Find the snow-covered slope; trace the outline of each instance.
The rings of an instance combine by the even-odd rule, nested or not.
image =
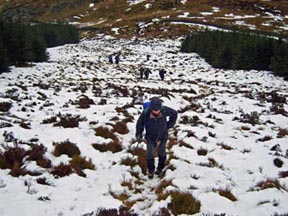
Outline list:
[[[272,215],[276,213],[288,213],[288,180],[287,176],[288,166],[288,126],[287,103],[277,103],[287,101],[288,83],[268,72],[222,70],[213,68],[197,55],[179,53],[180,40],[142,40],[136,41],[120,40],[104,37],[75,44],[49,49],[50,61],[46,63],[40,63],[28,68],[13,68],[10,73],[0,74],[0,103],[8,102],[13,106],[6,112],[0,112],[0,149],[3,154],[8,146],[13,146],[17,143],[21,148],[29,149],[32,144],[42,144],[48,149],[44,156],[51,160],[53,168],[61,163],[68,164],[71,158],[66,155],[57,157],[53,154],[56,143],[67,141],[76,144],[84,158],[90,159],[95,166],[94,170],[84,170],[86,177],[81,177],[75,173],[58,179],[50,173],[52,168],[42,168],[33,161],[25,160],[26,170],[40,172],[38,176],[27,175],[16,177],[9,175],[11,169],[0,169],[0,215],[73,215],[96,214],[97,208],[117,208],[122,205],[132,206],[131,210],[140,215],[151,215],[162,207],[166,207],[171,200],[168,192],[176,190],[191,193],[201,204],[200,213],[207,215],[225,213],[229,215]],[[149,180],[144,173],[146,167],[133,162],[145,160],[143,152],[145,144],[136,145],[134,138],[136,121],[142,110],[142,102],[153,96],[160,96],[166,105],[178,110],[179,116],[176,127],[169,132],[167,169],[164,177]],[[79,118],[79,126],[66,128],[42,121],[55,118],[56,123],[66,116]],[[116,152],[95,150],[93,144],[103,145],[111,143],[115,145],[120,143],[121,149]],[[153,72],[149,80],[139,80],[139,70],[141,66],[149,67]],[[94,131],[103,126],[113,132],[116,138],[105,138]],[[120,65],[108,64],[108,55],[121,51]],[[164,81],[159,80],[158,71],[161,67],[169,71]],[[115,127],[116,122],[125,123],[129,131],[123,132]],[[90,104],[83,107],[80,102],[81,98],[91,99]],[[233,201],[223,196],[223,191],[231,194],[237,199]],[[38,178],[43,178],[50,184],[46,185],[37,183]],[[3,134],[10,134],[11,139]],[[279,161],[284,162],[280,168]]]

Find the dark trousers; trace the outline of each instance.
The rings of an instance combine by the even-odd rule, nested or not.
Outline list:
[[[147,146],[146,156],[147,164],[149,172],[154,172],[155,168],[155,159],[156,154],[158,154],[159,160],[158,164],[157,169],[161,170],[164,168],[166,159],[166,148],[167,138],[166,140],[162,140],[159,145],[157,145],[156,140],[152,140],[148,139],[147,142],[146,146]]]

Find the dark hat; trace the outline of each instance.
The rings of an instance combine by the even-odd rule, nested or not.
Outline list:
[[[151,110],[160,110],[162,105],[162,103],[160,99],[155,97],[151,99],[151,103],[150,104]]]

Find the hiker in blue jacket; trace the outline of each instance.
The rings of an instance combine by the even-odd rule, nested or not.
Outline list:
[[[173,128],[177,119],[177,111],[171,108],[166,106],[162,106],[162,103],[160,99],[156,97],[151,99],[150,106],[144,110],[137,121],[136,128],[136,138],[137,142],[141,142],[143,134],[144,128],[146,132],[145,137],[146,143],[147,145],[146,158],[148,169],[148,177],[153,179],[155,169],[154,158],[155,157],[154,153],[158,153],[159,160],[157,168],[155,174],[160,176],[164,167],[166,159],[166,145],[168,138],[168,129]],[[167,122],[167,116],[169,119]]]

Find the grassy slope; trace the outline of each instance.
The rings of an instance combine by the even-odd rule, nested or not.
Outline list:
[[[89,22],[89,29],[91,27],[106,33],[111,33],[110,29],[114,27],[121,27],[120,37],[127,36],[129,37],[135,35],[136,23],[140,22],[149,23],[157,18],[161,22],[152,22],[153,24],[145,28],[142,36],[151,37],[160,36],[165,37],[185,34],[195,27],[189,27],[186,25],[171,25],[168,21],[176,18],[185,12],[189,14],[189,18],[181,18],[181,20],[186,20],[207,23],[227,27],[240,26],[235,24],[237,20],[246,23],[240,28],[247,28],[248,25],[254,25],[258,30],[270,32],[276,31],[282,34],[287,34],[286,30],[281,28],[284,24],[288,25],[288,2],[283,0],[274,1],[254,0],[218,0],[214,1],[210,0],[188,0],[185,5],[177,3],[176,8],[168,5],[162,2],[172,2],[171,0],[161,1],[147,0],[144,2],[134,5],[128,5],[126,0],[108,0],[97,2],[91,9],[89,6],[90,0],[84,0],[80,6],[79,0],[69,1],[70,5],[66,5],[60,10],[52,13],[53,8],[63,5],[63,1],[24,0],[10,1],[9,6],[13,7],[20,4],[47,8],[43,14],[35,20],[47,22],[50,21],[69,21],[78,22],[87,25]],[[282,20],[271,22],[272,18],[267,13],[271,13],[275,15],[279,14],[283,17],[287,16]],[[215,7],[221,9],[209,15],[202,14],[202,12],[211,12]],[[227,14],[232,14],[240,17],[236,19],[227,19]],[[254,15],[258,13],[258,17],[249,18],[243,16],[247,15]],[[6,1],[0,0],[0,9],[4,5]],[[149,3],[151,7],[147,8],[144,6]],[[270,25],[263,25],[263,23],[270,23]],[[77,7],[71,7],[71,5],[77,5]]]

